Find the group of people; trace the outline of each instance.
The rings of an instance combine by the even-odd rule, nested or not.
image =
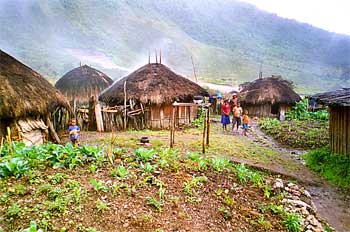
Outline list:
[[[233,118],[232,116],[232,130],[233,132],[235,128],[235,126],[237,131],[239,130],[239,126],[243,123],[243,128],[242,135],[247,136],[248,126],[249,121],[248,112],[246,109],[243,113],[243,111],[242,107],[241,107],[239,102],[237,102],[237,96],[238,95],[234,94],[229,102],[226,98],[224,101],[224,103],[221,107],[221,121],[223,128],[224,131],[228,131],[227,125],[231,124],[230,116],[232,111]]]

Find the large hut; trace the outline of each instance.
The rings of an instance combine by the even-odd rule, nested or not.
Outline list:
[[[300,96],[293,90],[291,82],[287,80],[283,79],[279,76],[273,76],[271,77],[260,78],[248,83],[244,83],[239,94],[239,99],[244,109],[248,111],[249,115],[261,117],[278,117],[282,120],[284,116],[284,113],[290,109],[296,102],[301,100]]]
[[[60,108],[69,108],[69,104],[63,95],[38,73],[4,52],[0,50],[0,133],[0,137],[5,137],[8,133],[8,128],[10,128],[11,136],[15,136],[24,141],[27,145],[43,143],[48,136],[48,132],[58,140],[55,130],[51,121],[51,114]]]
[[[199,95],[202,96],[208,96],[207,91],[197,84],[184,77],[177,74],[164,65],[159,63],[150,63],[138,69],[129,75],[116,82],[102,93],[99,98],[99,100],[106,103],[110,106],[123,105],[125,99],[132,109],[141,109],[145,112],[142,120],[144,120],[144,127],[155,129],[160,129],[169,127],[172,116],[172,103],[175,101],[185,103],[193,103],[194,97]],[[192,121],[197,115],[197,107],[183,106],[179,107],[178,118],[179,122],[187,123]],[[126,99],[124,93],[124,88],[126,91]]]
[[[309,97],[310,98],[315,100],[319,103],[323,105],[328,105],[329,109],[330,116],[329,123],[330,145],[331,148],[334,153],[350,156],[350,88],[344,88],[339,90],[317,94]]]
[[[105,74],[98,70],[86,65],[83,65],[72,70],[67,73],[56,82],[55,87],[61,91],[67,98],[71,105],[74,110],[81,107],[86,108],[89,104],[89,99],[93,96],[97,99],[101,91],[105,89],[113,83],[113,80]]]

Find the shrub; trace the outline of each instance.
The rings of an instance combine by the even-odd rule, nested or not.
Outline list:
[[[306,163],[308,167],[317,172],[327,179],[331,180],[332,182],[341,186],[349,188],[350,182],[350,157],[342,155],[332,153],[329,148],[321,148],[309,152],[303,157],[306,159]]]

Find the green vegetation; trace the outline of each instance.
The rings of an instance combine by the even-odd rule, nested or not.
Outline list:
[[[308,149],[313,149],[326,146],[329,142],[328,127],[328,121],[304,120],[293,120],[280,122],[276,119],[264,118],[259,121],[259,127],[266,133],[282,144],[293,148]]]
[[[299,214],[295,213],[286,213],[284,217],[285,218],[283,222],[287,229],[292,232],[300,232],[301,230],[301,219]]]
[[[295,104],[290,111],[286,112],[286,119],[289,120],[321,120],[328,121],[329,117],[329,114],[326,108],[315,112],[311,112],[307,110],[309,105],[308,100],[309,99],[305,98]]]
[[[305,160],[306,158],[306,163],[309,168],[321,174],[322,176],[336,184],[343,187],[349,188],[350,184],[350,157],[342,155],[332,153],[329,148],[319,148],[321,149],[314,150],[304,155]]]

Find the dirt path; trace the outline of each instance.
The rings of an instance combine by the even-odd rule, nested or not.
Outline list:
[[[292,173],[282,167],[263,167],[278,173],[292,177],[304,183],[306,188],[311,194],[313,198],[313,202],[317,209],[321,217],[327,220],[329,224],[333,226],[338,231],[350,231],[350,194],[344,192],[308,169],[305,165],[304,160],[299,156],[305,152],[300,150],[286,148],[276,143],[268,136],[258,129],[255,123],[253,123],[250,138],[256,143],[258,143],[264,146],[269,146],[279,151],[280,154],[286,158],[302,164],[303,168],[299,169],[297,173]]]

